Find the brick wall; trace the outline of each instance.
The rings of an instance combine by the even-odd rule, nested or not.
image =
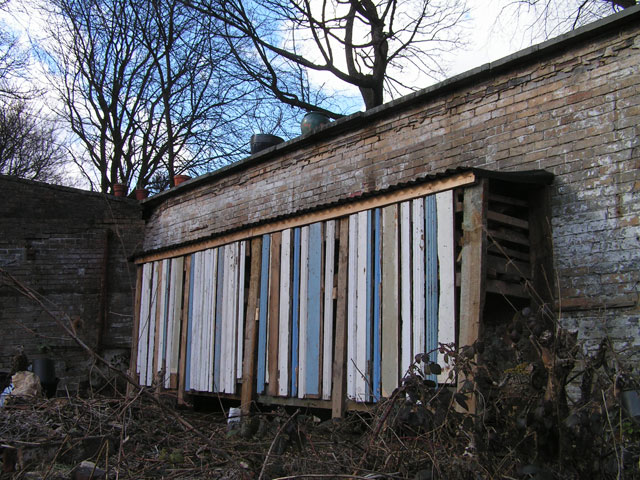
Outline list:
[[[205,176],[148,202],[149,220],[146,229],[144,251],[152,251],[213,236],[247,224],[311,208],[414,179],[419,176],[461,166],[507,171],[545,168],[557,176],[551,191],[554,258],[564,322],[579,330],[590,347],[604,335],[611,335],[619,347],[640,344],[640,315],[638,311],[638,290],[640,283],[640,156],[639,152],[640,92],[640,10],[636,7],[616,17],[484,67],[382,107],[341,120],[322,132],[294,140],[225,170]]]
[[[126,260],[142,244],[143,224],[139,202],[89,192],[0,176],[0,267],[42,295],[51,310],[68,314],[82,339],[95,348],[101,348],[103,353],[120,351],[128,354],[130,343],[135,277],[135,267]],[[87,379],[90,360],[61,330],[42,308],[0,281],[0,323],[3,332],[0,347],[0,370],[8,370],[15,347],[22,345],[29,357],[39,353],[42,347],[47,346],[56,360],[56,373],[63,381],[60,385],[75,390],[80,382]],[[104,330],[100,332],[100,300],[105,305]]]

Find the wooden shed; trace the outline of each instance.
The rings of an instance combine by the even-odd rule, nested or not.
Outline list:
[[[176,390],[181,399],[185,394],[214,395],[240,400],[246,410],[252,402],[332,408],[334,415],[342,415],[344,410],[391,396],[417,353],[431,352],[431,359],[447,367],[437,350],[438,344],[470,345],[479,335],[485,293],[528,299],[544,265],[544,185],[551,183],[552,175],[541,171],[501,173],[478,169],[458,169],[295,215],[264,222],[198,242],[140,256],[132,363],[141,385]],[[438,380],[445,383],[448,373],[446,367]]]

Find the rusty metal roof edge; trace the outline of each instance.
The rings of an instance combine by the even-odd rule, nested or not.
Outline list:
[[[471,172],[477,177],[531,185],[548,185],[552,183],[554,177],[553,173],[543,170],[511,171],[497,171],[472,167],[458,167],[453,169],[432,173],[418,177],[413,180],[392,185],[382,189],[365,192],[359,195],[340,198],[330,202],[303,209],[296,210],[288,213],[270,217],[203,237],[158,248],[137,252],[128,259],[134,261],[139,258],[189,246],[201,243],[239,231],[256,227],[261,225],[331,208],[337,206],[388,193],[416,185],[427,183],[460,174]]]

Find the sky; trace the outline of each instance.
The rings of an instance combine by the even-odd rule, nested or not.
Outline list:
[[[531,40],[524,32],[519,30],[518,22],[503,16],[503,21],[496,24],[496,18],[513,0],[469,0],[468,4],[469,10],[466,26],[468,45],[464,50],[457,49],[450,52],[444,59],[449,65],[445,78],[459,74],[491,61],[496,60],[531,45]],[[0,11],[0,22],[4,22],[16,32],[21,33],[24,42],[28,42],[29,38],[39,38],[45,30],[45,19],[33,9],[28,9],[28,2],[20,2],[13,0],[9,5],[9,11]],[[330,74],[321,74],[313,73],[311,79],[318,84],[336,85],[335,79],[331,78]],[[415,87],[424,88],[437,81],[426,77],[420,77],[415,80]],[[344,85],[343,91],[358,97],[357,89]],[[522,18],[520,24],[524,24],[527,20]],[[40,74],[34,78],[41,78]]]
[[[543,29],[535,32],[524,27],[535,23],[535,12],[520,8],[515,16],[516,9],[512,6],[517,0],[468,0],[467,5],[469,9],[465,23],[467,46],[463,49],[456,48],[447,53],[443,60],[448,64],[445,75],[437,79],[421,76],[407,77],[407,81],[417,89],[425,88],[437,82],[502,58],[562,32],[548,32]],[[46,20],[34,9],[29,9],[30,0],[12,0],[9,5],[9,10],[0,10],[0,20],[21,36],[26,45],[30,39],[42,39],[46,28]],[[343,97],[343,113],[349,114],[365,109],[360,96],[355,87],[339,82],[329,73],[320,73],[311,71],[309,80],[314,84],[336,89],[336,96]],[[561,9],[575,8],[583,0],[561,0],[556,2]],[[36,81],[46,78],[43,72],[44,66],[35,62],[32,75]],[[42,97],[44,112],[56,101],[52,91]],[[561,11],[552,13],[572,17],[565,12]],[[593,2],[598,5],[606,5],[605,2]],[[387,96],[386,101],[392,100]],[[301,119],[305,112],[301,112]]]

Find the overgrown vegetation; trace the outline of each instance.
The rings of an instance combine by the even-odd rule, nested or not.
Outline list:
[[[640,478],[640,424],[621,405],[622,391],[638,388],[637,372],[626,369],[610,343],[604,339],[595,355],[584,357],[575,336],[559,328],[550,320],[525,309],[514,316],[511,322],[488,323],[484,341],[457,352],[442,344],[440,348],[454,366],[451,377],[465,378],[454,386],[437,387],[431,378],[443,369],[420,354],[391,398],[379,403],[368,412],[352,412],[343,420],[320,419],[323,413],[300,410],[257,411],[231,429],[224,414],[176,410],[171,395],[151,403],[141,390],[128,397],[121,393],[105,397],[102,392],[92,392],[89,399],[67,397],[15,405],[0,411],[0,439],[2,444],[41,453],[25,463],[16,462],[16,472],[6,473],[4,478],[25,478],[26,471],[40,471],[43,478],[64,478],[77,461],[89,459],[108,472],[108,478],[404,478],[428,479],[507,478],[529,479]],[[567,395],[567,385],[577,385],[572,395]],[[475,403],[476,415],[466,412]],[[222,406],[215,398],[212,404]]]

